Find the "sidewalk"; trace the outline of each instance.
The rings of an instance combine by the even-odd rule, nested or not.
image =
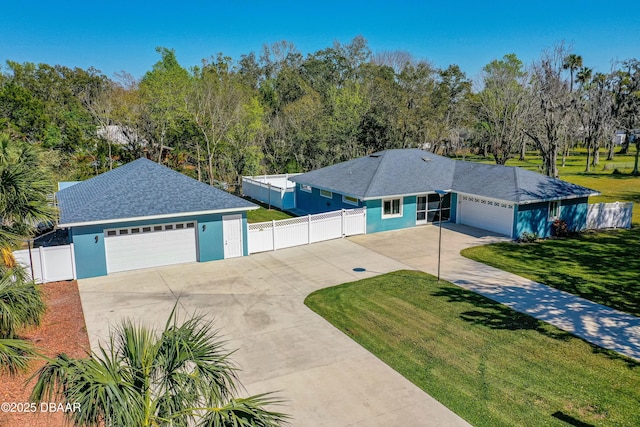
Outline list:
[[[509,240],[491,233],[455,224],[445,224],[442,230],[441,278],[475,292],[569,332],[594,344],[619,353],[640,361],[640,318],[592,302],[585,299],[466,258],[459,254],[461,250],[469,246]],[[350,240],[412,267],[435,275],[437,271],[438,241],[438,227],[427,226],[371,235],[350,237]]]

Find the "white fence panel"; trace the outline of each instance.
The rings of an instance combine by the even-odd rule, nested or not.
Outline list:
[[[283,210],[288,209],[295,208],[295,183],[288,181],[288,177],[293,175],[271,175],[273,176],[250,177],[242,177],[242,193],[247,196]]]
[[[13,252],[14,256],[19,264],[23,265],[30,274],[33,270],[33,279],[39,283],[43,283],[67,280],[71,280],[76,278],[73,244],[67,245],[46,247],[42,247],[31,249],[31,257],[28,250],[21,250]],[[33,260],[33,266],[30,264]]]
[[[295,246],[304,245],[308,243],[309,218],[301,217],[286,220],[276,221],[275,234],[275,244],[277,249]]]
[[[616,228],[631,228],[633,203],[624,203],[616,202],[614,203],[602,203],[589,205],[587,217],[587,229],[593,229]]]
[[[273,224],[270,222],[265,222],[259,223],[248,224],[248,249],[249,253],[253,253],[274,250],[273,237]]]
[[[311,243],[316,242],[333,239],[340,238],[343,236],[342,229],[342,211],[314,215],[310,233],[311,237]]]
[[[366,208],[361,208],[357,209],[349,210],[345,211],[344,228],[344,234],[348,236],[362,234],[366,234]]]
[[[359,234],[366,234],[366,208],[337,211],[277,221],[248,224],[248,239],[249,253],[255,253],[302,245]]]

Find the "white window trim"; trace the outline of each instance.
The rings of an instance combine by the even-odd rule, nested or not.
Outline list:
[[[342,195],[342,202],[346,204],[357,206],[358,206],[358,199],[354,197]],[[346,198],[350,198],[354,200],[349,200]]]
[[[551,201],[549,202],[548,211],[548,219],[551,221],[558,219],[561,215],[561,203],[560,199],[555,201]],[[557,212],[556,216],[552,215],[552,207],[555,203],[557,206]]]
[[[331,191],[325,190],[320,189],[320,196],[323,197],[331,199],[333,198],[333,193]],[[329,194],[327,195],[323,194],[323,192],[325,192]]]
[[[392,198],[382,199],[381,211],[381,215],[382,219],[398,218],[403,216],[403,197],[396,197]],[[399,213],[397,214],[385,214],[384,211],[384,204],[387,200],[392,202],[394,200],[398,200],[400,201],[399,206]]]
[[[302,184],[300,184],[300,190],[306,192],[311,193],[312,191],[312,187],[308,185]]]

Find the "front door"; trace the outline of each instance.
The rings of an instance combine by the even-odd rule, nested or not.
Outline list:
[[[239,257],[243,255],[243,243],[242,220],[242,215],[229,215],[222,217],[223,221],[223,232],[224,254],[224,259],[228,258]]]

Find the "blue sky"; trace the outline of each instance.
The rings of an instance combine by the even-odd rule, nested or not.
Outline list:
[[[365,1],[250,1],[246,0],[169,2],[160,0],[153,2],[91,0],[77,1],[18,1],[7,1],[1,8],[3,16],[0,32],[0,61],[4,67],[5,60],[54,64],[86,68],[93,66],[109,76],[123,70],[139,78],[159,59],[155,46],[174,48],[178,59],[185,68],[200,64],[200,60],[221,52],[235,59],[252,51],[259,53],[263,45],[285,40],[292,42],[304,55],[331,46],[335,39],[345,44],[357,35],[365,36],[372,51],[405,50],[442,68],[457,63],[469,77],[476,77],[485,64],[508,53],[515,53],[527,64],[539,57],[541,51],[563,40],[582,56],[585,64],[599,71],[609,72],[612,60],[640,58],[640,1],[618,1],[568,0],[519,2],[515,1]]]

